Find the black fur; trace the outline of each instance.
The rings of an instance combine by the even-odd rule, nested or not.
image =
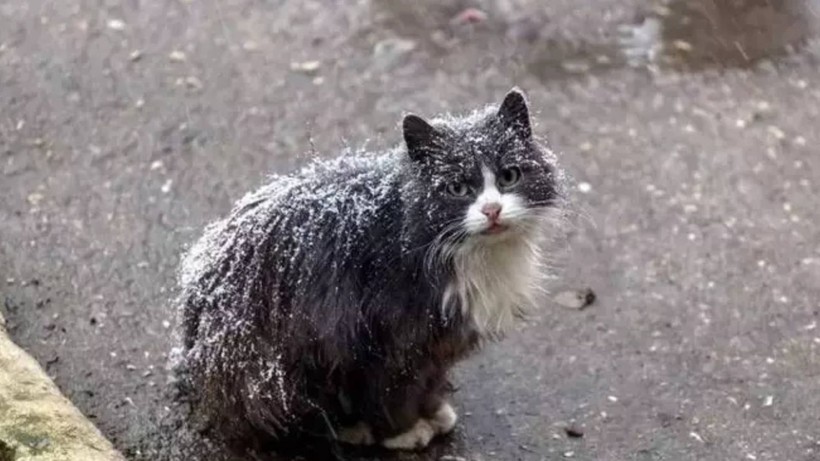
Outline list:
[[[478,347],[483,339],[459,306],[442,310],[442,295],[453,270],[445,258],[431,264],[427,254],[432,241],[463,215],[468,201],[448,196],[445,188],[451,181],[480,182],[480,163],[500,167],[514,163],[525,173],[519,191],[535,207],[548,207],[555,194],[552,166],[531,135],[529,116],[523,95],[513,91],[498,110],[467,118],[428,122],[411,115],[403,123],[406,146],[380,156],[348,155],[331,161],[319,162],[292,176],[274,178],[270,184],[240,200],[227,219],[213,224],[186,257],[182,267],[180,375],[197,421],[226,439],[256,444],[295,433],[312,431],[331,437],[337,428],[365,420],[379,439],[408,430],[420,416],[430,417],[447,394],[447,369]]]

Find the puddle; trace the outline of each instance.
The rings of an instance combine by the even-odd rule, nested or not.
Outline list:
[[[710,68],[748,68],[763,59],[785,56],[799,49],[820,30],[820,0],[669,0],[658,3],[638,24],[621,28],[619,41],[627,61],[633,65],[650,64],[682,71],[695,71]]]
[[[785,57],[801,50],[816,37],[820,36],[820,0],[653,0],[636,15],[637,19],[632,24],[625,24],[608,34],[611,39],[583,41],[566,39],[548,28],[549,18],[534,11],[520,17],[507,17],[490,8],[475,27],[454,26],[453,19],[467,2],[455,0],[421,4],[383,0],[372,0],[374,22],[393,31],[400,37],[410,37],[415,45],[428,51],[432,59],[468,64],[476,59],[469,51],[484,50],[489,55],[510,57],[526,66],[527,70],[543,80],[573,79],[580,76],[600,74],[627,67],[643,67],[684,72],[695,72],[712,68],[749,68],[764,60]],[[581,32],[567,35],[579,38]]]
[[[820,0],[659,0],[633,24],[620,26],[613,44],[569,43],[548,40],[540,45],[537,57],[530,62],[530,70],[542,79],[553,80],[585,74],[597,74],[628,66],[670,70],[684,72],[695,72],[711,68],[750,68],[762,60],[784,57],[799,51],[812,39],[820,34]]]

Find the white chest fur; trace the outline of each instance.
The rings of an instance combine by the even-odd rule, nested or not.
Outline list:
[[[454,253],[454,260],[455,275],[446,288],[442,301],[442,307],[446,309],[453,308],[456,299],[461,307],[463,314],[472,318],[475,327],[481,335],[490,337],[504,334],[514,325],[514,321],[533,303],[541,280],[538,246],[527,239],[518,237],[505,239],[488,244],[480,242],[464,246]]]

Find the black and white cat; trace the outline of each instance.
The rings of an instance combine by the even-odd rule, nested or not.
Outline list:
[[[314,162],[297,173],[273,178],[267,185],[241,199],[227,218],[210,225],[184,258],[181,269],[181,346],[178,350],[181,382],[189,395],[195,419],[226,439],[259,443],[308,430],[352,444],[379,444],[390,449],[420,449],[436,435],[452,431],[458,417],[448,401],[447,370],[487,340],[501,337],[536,298],[544,271],[540,260],[561,208],[561,182],[553,154],[533,137],[526,99],[520,91],[512,90],[501,104],[460,118],[446,117],[428,121],[411,114],[403,120],[404,146],[382,154],[348,154],[332,160]]]

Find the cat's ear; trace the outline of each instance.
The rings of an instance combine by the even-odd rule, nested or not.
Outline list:
[[[419,160],[429,153],[431,149],[435,147],[439,134],[436,129],[423,119],[415,115],[411,114],[404,117],[402,125],[403,131],[403,135],[409,155],[412,160]]]
[[[522,136],[526,138],[531,138],[532,134],[528,105],[526,98],[522,91],[516,87],[511,90],[505,97],[498,110],[497,116],[501,121],[501,123],[516,130]]]

